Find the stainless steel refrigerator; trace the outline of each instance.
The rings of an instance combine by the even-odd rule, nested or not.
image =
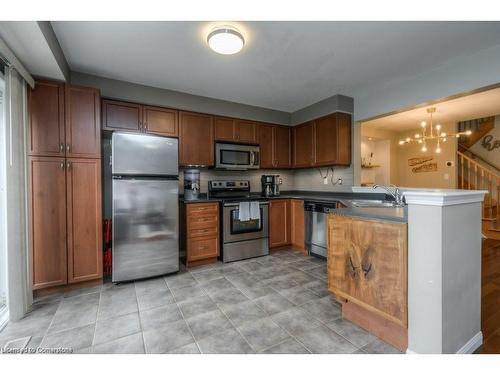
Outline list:
[[[113,227],[113,256],[112,281],[117,282],[140,279],[179,271],[178,210],[178,139],[149,135],[114,132],[112,138],[112,183],[113,205],[112,209]]]

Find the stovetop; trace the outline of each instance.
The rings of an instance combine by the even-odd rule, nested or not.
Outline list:
[[[266,200],[267,198],[262,196],[254,195],[249,195],[251,196],[233,197],[219,198],[225,203],[237,202],[246,201],[255,201]]]

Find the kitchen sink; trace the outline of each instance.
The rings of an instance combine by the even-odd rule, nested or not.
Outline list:
[[[397,208],[392,201],[372,200],[352,200],[351,202],[352,206],[357,207],[361,207],[365,208],[365,207],[386,208]]]

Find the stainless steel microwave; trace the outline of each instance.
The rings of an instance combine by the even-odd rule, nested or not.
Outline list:
[[[243,170],[252,169],[259,169],[260,165],[260,147],[258,146],[245,145],[221,143],[216,143],[215,147],[216,159],[216,168],[223,169]]]

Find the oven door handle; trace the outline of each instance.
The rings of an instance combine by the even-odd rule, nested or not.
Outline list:
[[[235,207],[239,206],[239,203],[226,203],[225,202],[224,207]],[[268,202],[264,201],[259,201],[259,205],[268,205]]]

